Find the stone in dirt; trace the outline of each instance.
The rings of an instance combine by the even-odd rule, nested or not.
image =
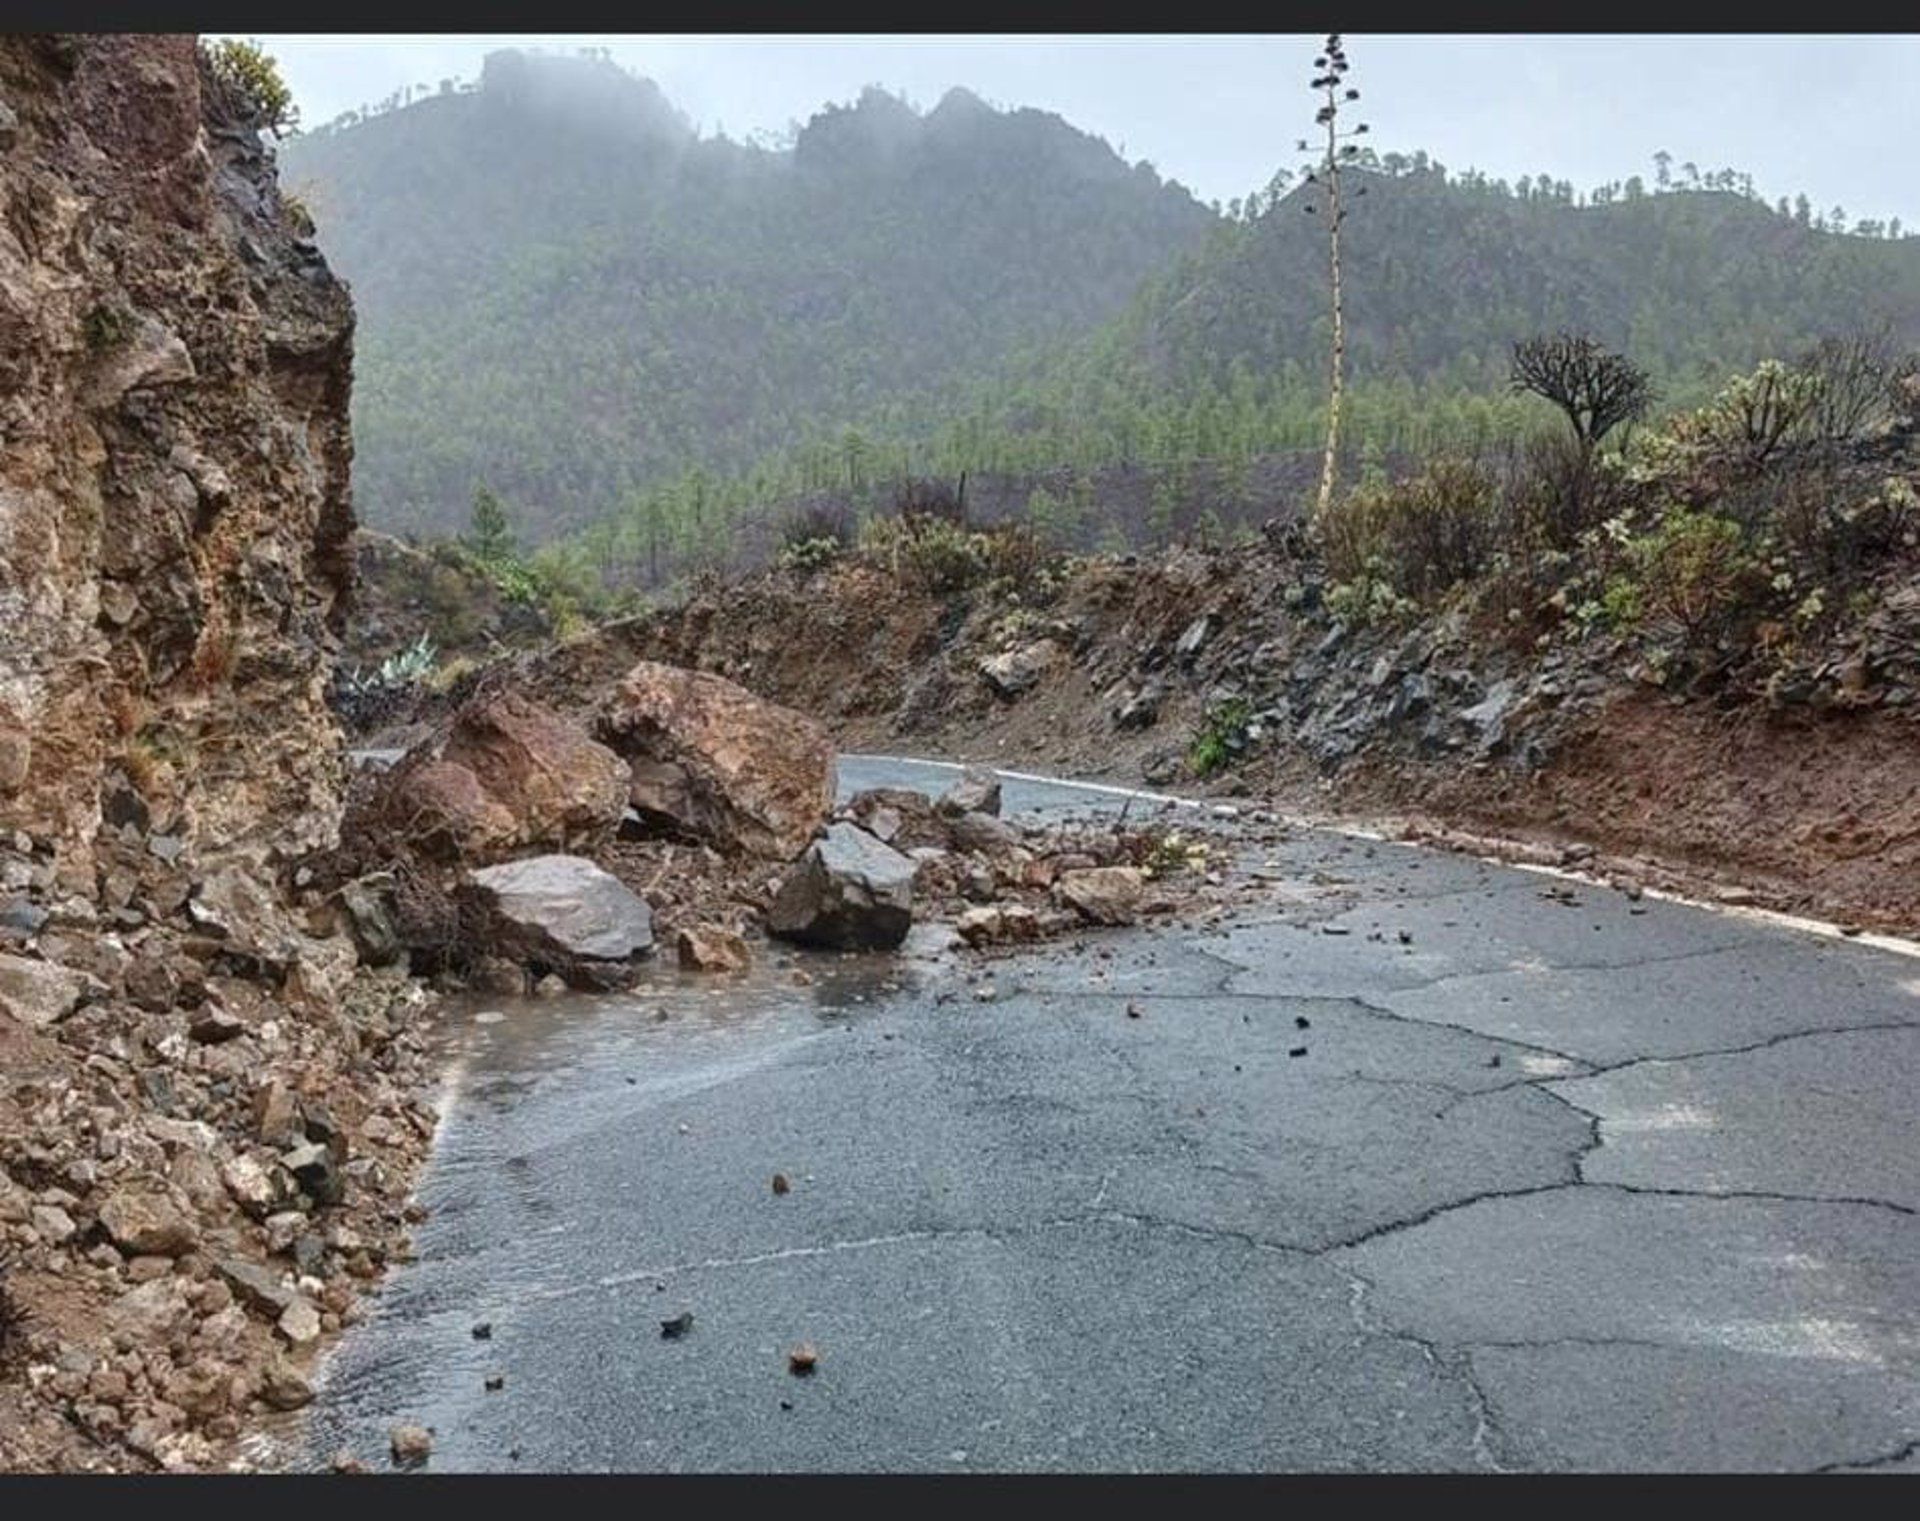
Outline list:
[[[220,869],[205,876],[195,890],[187,911],[194,922],[218,937],[234,951],[281,973],[297,962],[306,946],[271,889],[254,874],[236,865]]]
[[[343,885],[338,895],[349,933],[363,963],[371,968],[397,964],[406,952],[395,923],[391,896],[395,883],[390,873],[375,873]]]
[[[842,814],[895,848],[904,851],[926,848],[944,849],[947,843],[947,830],[932,801],[925,793],[905,788],[883,787],[859,791],[847,803]]]
[[[56,1206],[36,1205],[31,1209],[31,1222],[36,1233],[41,1240],[51,1245],[60,1245],[72,1238],[76,1230],[75,1223],[65,1210]]]
[[[1158,720],[1160,709],[1165,697],[1165,689],[1157,684],[1150,684],[1137,691],[1130,692],[1111,711],[1111,720],[1116,727],[1123,730],[1138,730],[1150,727]]]
[[[248,1027],[246,1022],[223,1008],[210,1004],[194,1016],[189,1025],[189,1037],[197,1043],[210,1045],[221,1044],[247,1033]]]
[[[902,943],[912,923],[913,862],[856,825],[835,822],[823,838],[812,845],[781,882],[769,912],[768,925],[772,934],[801,943],[839,949],[890,949]]]
[[[305,1299],[296,1297],[280,1315],[276,1324],[281,1335],[293,1346],[305,1346],[318,1339],[321,1332],[319,1312]]]
[[[802,713],[761,699],[737,684],[711,674],[648,661],[634,665],[605,702],[596,727],[597,736],[631,763],[631,806],[650,824],[666,832],[686,834],[726,849],[787,862],[799,854],[831,811],[836,781],[835,750],[823,726]]]
[[[190,1314],[186,1288],[177,1275],[151,1280],[129,1290],[114,1301],[106,1313],[112,1327],[150,1345],[164,1345]]]
[[[566,966],[582,961],[620,962],[651,949],[653,942],[651,908],[619,880],[590,861],[567,855],[542,855],[469,872],[467,880],[489,912],[499,932],[501,947],[527,959]]]
[[[282,1358],[276,1357],[263,1370],[260,1387],[261,1398],[273,1409],[284,1412],[302,1408],[314,1399],[314,1391],[309,1381],[299,1370]]]
[[[198,1237],[190,1220],[158,1189],[125,1188],[109,1196],[98,1209],[99,1223],[120,1251],[135,1256],[178,1257],[194,1249]]]
[[[1190,665],[1211,636],[1215,625],[1211,615],[1203,614],[1192,621],[1185,629],[1176,642],[1173,651],[1174,658],[1183,665]]]
[[[950,816],[958,816],[971,813],[998,816],[1001,811],[1001,785],[999,777],[990,770],[971,766],[964,769],[962,775],[937,801],[935,806],[940,813]]]
[[[1057,879],[1054,890],[1057,897],[1091,922],[1106,925],[1127,925],[1137,920],[1146,882],[1140,870],[1132,867],[1115,866],[1090,868],[1065,872]]]
[[[220,1179],[227,1192],[246,1214],[256,1219],[264,1219],[289,1202],[292,1192],[283,1172],[269,1168],[253,1157],[242,1153],[231,1158],[220,1167]]]
[[[89,980],[85,975],[51,963],[6,953],[0,956],[0,1012],[31,1028],[45,1028],[64,1018],[76,1008],[87,991]]]
[[[292,1145],[304,1135],[304,1127],[298,1104],[293,1094],[286,1085],[277,1081],[271,1081],[255,1092],[253,1111],[256,1133],[265,1144],[283,1147]]]
[[[682,968],[704,971],[745,971],[751,964],[751,952],[743,937],[720,926],[699,925],[680,929],[676,935],[677,960]]]
[[[990,856],[1003,855],[1022,847],[1022,837],[1017,829],[1003,820],[986,813],[968,812],[947,820],[949,842],[954,849]]]
[[[242,1303],[277,1321],[298,1298],[293,1290],[282,1283],[278,1275],[259,1265],[237,1258],[219,1258],[214,1261],[215,1271]]]
[[[966,943],[975,946],[1036,940],[1041,936],[1043,926],[1040,917],[1033,909],[1017,904],[996,904],[967,909],[955,922],[955,930]]]
[[[289,1150],[281,1156],[281,1163],[294,1178],[304,1192],[318,1204],[327,1205],[338,1204],[345,1195],[345,1177],[332,1151],[322,1144],[310,1142]]]
[[[998,696],[1008,699],[1016,698],[1035,686],[1060,658],[1062,650],[1052,639],[1042,639],[1015,650],[981,660],[978,669],[981,677]]]

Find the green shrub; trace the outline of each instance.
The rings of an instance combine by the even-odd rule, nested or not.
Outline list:
[[[1252,706],[1243,698],[1232,698],[1215,705],[1206,712],[1187,753],[1189,765],[1197,776],[1205,777],[1220,769],[1245,748],[1248,728],[1252,718]]]
[[[962,523],[940,516],[918,514],[873,518],[862,531],[861,548],[890,566],[896,578],[937,594],[967,589],[987,578],[990,572],[990,545],[986,535],[969,531]]]
[[[1336,584],[1384,583],[1397,598],[1423,602],[1485,570],[1502,539],[1504,514],[1496,481],[1480,464],[1455,458],[1440,458],[1414,479],[1348,493],[1321,518],[1318,528],[1329,577]],[[1362,599],[1370,605],[1378,599],[1369,587]]]
[[[806,568],[825,563],[853,544],[855,539],[852,511],[848,504],[838,499],[824,498],[809,502],[790,512],[780,526],[781,564],[797,563]]]
[[[1700,643],[1723,632],[1742,611],[1758,610],[1769,584],[1765,565],[1749,551],[1738,522],[1708,512],[1677,509],[1668,512],[1653,531],[1634,540],[1628,546],[1629,573],[1609,583],[1606,600],[1610,616],[1617,610],[1622,621],[1661,623],[1677,630],[1688,643]]]
[[[823,537],[785,543],[779,552],[777,562],[782,568],[807,573],[838,560],[844,553],[845,547],[837,538]]]
[[[1374,556],[1350,579],[1329,584],[1325,597],[1326,609],[1337,619],[1357,627],[1390,623],[1407,617],[1418,611],[1418,604],[1396,591],[1384,556]]]
[[[207,63],[217,78],[234,90],[251,112],[256,123],[281,138],[296,126],[299,113],[275,60],[253,39],[223,38],[206,48]]]
[[[1736,377],[1704,407],[1675,414],[1660,428],[1640,437],[1633,456],[1632,475],[1638,481],[1659,486],[1697,504],[1758,473],[1817,420],[1822,385],[1814,376],[1770,358],[1750,373]]]

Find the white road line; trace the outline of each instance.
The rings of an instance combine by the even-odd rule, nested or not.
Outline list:
[[[1838,924],[1755,906],[1720,903],[1649,887],[1642,889],[1645,897],[1758,923],[1762,923],[1920,959],[1920,941],[1876,932],[1845,933]],[[1448,851],[1364,827],[1295,814],[1266,805],[1263,810],[1282,825],[1376,843],[1386,843],[1447,854],[1466,854],[1484,862],[1610,889],[1606,880],[1576,870],[1539,863],[1507,860],[1495,855],[1471,851]],[[915,757],[847,752],[845,759],[920,765],[961,772],[969,764],[1004,778],[1197,809],[1211,807],[1199,800],[1141,790],[1002,769],[983,762],[959,763]]]

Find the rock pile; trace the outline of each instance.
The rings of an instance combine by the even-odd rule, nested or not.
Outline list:
[[[0,1388],[0,1469],[219,1466],[250,1417],[302,1403],[314,1342],[361,1315],[360,1288],[406,1250],[407,1192],[434,1120],[421,1028],[429,1000],[399,974],[369,972],[300,862],[332,842],[341,810],[341,737],[322,700],[349,580],[351,304],[279,191],[247,105],[202,66],[187,36],[0,36],[0,169],[10,233],[0,240],[0,359],[9,443],[0,472],[0,1168],[0,1286],[26,1319],[9,1333]]]

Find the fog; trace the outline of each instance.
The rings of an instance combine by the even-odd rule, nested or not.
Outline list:
[[[1677,166],[1746,171],[1768,201],[1805,192],[1819,209],[1920,224],[1920,183],[1911,146],[1920,140],[1920,36],[1500,36],[1351,34],[1347,47],[1378,151],[1425,149],[1452,169],[1476,167],[1506,179],[1546,172],[1579,188],[1650,171],[1654,153],[1666,149]],[[1035,106],[1059,113],[1210,200],[1228,201],[1264,184],[1311,124],[1313,104],[1306,86],[1318,40],[1311,36],[570,36],[329,36],[266,35],[309,127],[408,87],[477,78],[485,53],[500,48],[606,48],[617,62],[652,78],[703,133],[773,140],[829,102],[848,102],[870,83],[901,92],[924,110],[958,84],[1001,106]]]

